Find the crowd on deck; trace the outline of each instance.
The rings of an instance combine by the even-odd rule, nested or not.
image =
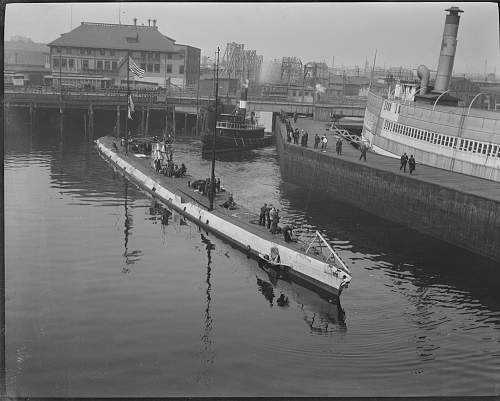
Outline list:
[[[283,233],[284,238],[286,242],[290,242],[295,241],[293,234],[292,228],[288,225],[286,225],[282,228],[278,226],[279,220],[280,220],[279,209],[275,207],[271,204],[264,203],[260,210],[259,219],[259,225],[267,227],[273,235],[274,234]]]

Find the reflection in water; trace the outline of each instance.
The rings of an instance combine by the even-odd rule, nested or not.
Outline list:
[[[268,282],[257,277],[257,283],[259,290],[269,302],[271,308],[273,305],[273,301],[275,296],[272,284]]]
[[[212,381],[212,370],[215,358],[215,354],[212,348],[213,341],[211,337],[211,333],[213,329],[213,319],[210,313],[211,295],[212,284],[211,283],[211,271],[212,257],[211,253],[215,248],[215,246],[205,235],[201,234],[201,241],[205,244],[205,248],[207,252],[207,263],[206,282],[207,286],[206,291],[206,303],[204,325],[204,332],[201,338],[203,349],[200,356],[202,365],[202,371],[200,375],[198,375],[197,381],[206,384],[210,384]]]
[[[129,236],[131,235],[131,231],[133,227],[133,220],[131,215],[128,210],[128,181],[124,178],[124,208],[125,212],[124,221],[124,251],[123,255],[125,264],[122,269],[122,273],[129,273],[131,269],[127,266],[134,264],[139,261],[142,255],[142,251],[138,250],[129,251],[128,248]]]
[[[310,328],[311,333],[329,333],[346,330],[345,313],[338,298],[323,297],[313,290],[289,280],[279,275],[274,269],[270,268],[259,262],[259,268],[256,280],[258,290],[266,299],[272,308],[277,293],[280,294],[276,301],[277,306],[290,306],[290,300],[293,301],[295,306],[299,308],[303,314],[303,319]]]

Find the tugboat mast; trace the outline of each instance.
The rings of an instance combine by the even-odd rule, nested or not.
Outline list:
[[[215,95],[215,113],[213,133],[212,150],[211,180],[210,199],[209,210],[211,211],[214,207],[215,185],[215,163],[216,137],[217,123],[218,101],[218,73],[219,59],[220,49],[221,48],[217,47],[217,59],[215,67],[216,72]]]

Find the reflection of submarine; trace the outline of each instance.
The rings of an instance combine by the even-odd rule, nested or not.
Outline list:
[[[286,306],[294,303],[299,305],[304,314],[304,320],[310,328],[312,332],[324,333],[332,331],[332,325],[338,328],[345,329],[345,313],[340,303],[340,299],[330,297],[317,291],[313,291],[288,279],[286,275],[278,275],[275,270],[267,268],[265,264],[259,263],[260,269],[256,269],[256,281],[258,289],[268,301],[270,306],[274,306],[274,300],[278,306]],[[282,295],[290,300],[280,305],[278,295]]]

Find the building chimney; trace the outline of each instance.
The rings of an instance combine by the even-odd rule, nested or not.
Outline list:
[[[459,23],[461,10],[457,7],[451,7],[451,8],[444,10],[450,13],[446,16],[438,67],[434,88],[434,92],[446,92],[448,89],[452,73],[457,41],[457,34]]]
[[[153,20],[153,27],[156,27],[156,21],[158,20],[154,19]]]
[[[148,19],[148,26],[151,26],[151,19]]]
[[[134,23],[134,26],[138,25],[137,24],[137,18],[135,18],[133,19]]]

